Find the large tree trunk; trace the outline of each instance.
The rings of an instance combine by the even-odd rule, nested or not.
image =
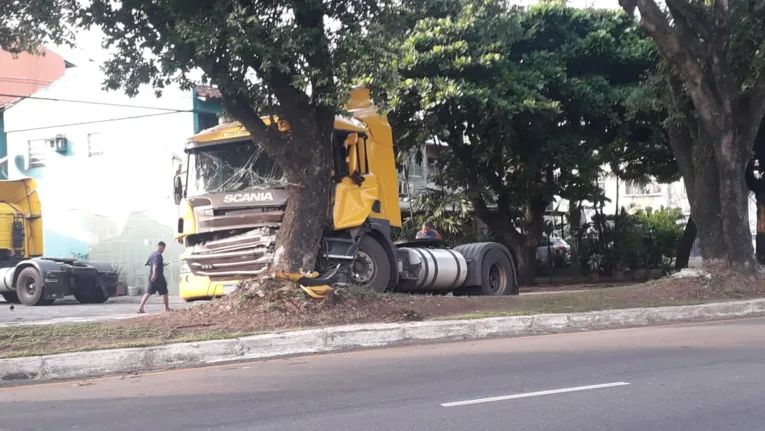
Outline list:
[[[729,122],[724,121],[722,130],[716,137],[718,142],[715,142],[715,155],[720,181],[720,197],[723,238],[727,254],[728,262],[734,269],[746,271],[753,269],[753,252],[748,210],[749,206],[749,193],[745,179],[746,164],[749,159],[751,144],[739,142],[732,117]]]
[[[294,273],[302,269],[308,271],[314,270],[323,229],[331,222],[329,207],[331,187],[332,145],[332,135],[334,128],[334,111],[328,108],[315,107],[307,110],[297,101],[305,95],[281,90],[280,101],[283,107],[290,107],[285,115],[291,128],[284,133],[273,127],[267,127],[250,106],[247,100],[237,95],[223,95],[223,101],[227,111],[246,127],[255,141],[265,149],[266,153],[274,159],[285,172],[289,194],[284,217],[280,225],[270,272],[280,271]]]
[[[718,171],[713,158],[703,156],[712,152],[712,147],[708,140],[702,138],[696,141],[693,147],[693,166],[692,183],[685,181],[691,209],[691,216],[696,226],[702,254],[702,258],[705,262],[720,261],[725,261],[727,257],[726,244],[724,240],[723,225],[721,214],[721,194]],[[683,173],[684,180],[687,174]]]
[[[688,267],[691,253],[697,236],[697,228],[691,216],[689,217],[682,237],[678,244],[676,256],[675,267],[676,270],[680,270]]]
[[[754,265],[748,218],[748,197],[744,174],[754,140],[765,109],[765,75],[761,75],[750,89],[742,91],[729,61],[730,35],[728,1],[715,1],[702,12],[678,0],[665,1],[671,17],[658,6],[655,0],[620,0],[623,9],[631,14],[638,8],[641,16],[641,25],[653,39],[670,67],[669,82],[675,107],[684,117],[687,135],[692,134],[694,142],[687,144],[669,139],[687,186],[691,184],[696,196],[690,197],[693,219],[697,226],[704,259],[724,259],[734,270],[751,271]],[[688,96],[691,103],[683,99],[684,94]]]
[[[544,229],[544,212],[547,204],[542,200],[536,199],[530,199],[524,211],[523,224],[524,235],[521,248],[521,253],[522,257],[519,266],[519,279],[520,283],[525,285],[534,284],[536,276],[537,265],[536,258],[536,253],[540,243]]]
[[[281,224],[277,240],[272,267],[274,271],[296,272],[301,269],[308,271],[314,269],[323,231],[331,223],[329,206],[331,195],[331,167],[333,122],[331,120],[312,123],[307,122],[297,127],[291,126],[293,139],[306,144],[300,145],[301,154],[293,157],[303,161],[285,170],[289,184],[289,196],[284,218]],[[316,128],[314,124],[322,124],[325,128]],[[326,113],[324,117],[335,118]]]
[[[536,282],[536,248],[532,249],[522,245],[517,245],[512,249],[517,258],[518,262],[518,278],[519,284],[525,286],[534,285]]]
[[[279,229],[272,267],[274,271],[296,272],[301,269],[308,271],[314,269],[323,229],[327,224],[327,215],[329,206],[331,175],[328,168],[323,175],[315,175],[303,177],[295,186],[289,185],[289,196],[284,218]]]

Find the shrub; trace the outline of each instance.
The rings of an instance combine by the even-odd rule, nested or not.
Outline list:
[[[668,258],[671,262],[676,256],[677,246],[683,234],[683,216],[680,209],[673,208],[667,209],[663,207],[656,211],[651,209],[641,210],[630,216],[623,212],[620,216],[619,232],[617,238],[624,265],[631,268],[659,268],[666,264]]]

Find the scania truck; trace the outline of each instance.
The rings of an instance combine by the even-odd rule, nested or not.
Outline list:
[[[337,283],[351,283],[381,292],[385,291],[495,295],[518,294],[517,271],[513,254],[503,244],[489,242],[466,244],[449,249],[443,241],[416,240],[393,244],[390,228],[402,225],[392,133],[387,117],[372,104],[367,88],[360,87],[353,90],[346,107],[350,117],[338,116],[334,124],[332,217],[317,249],[317,267],[311,269],[320,275],[312,279],[300,278],[300,284],[316,286]],[[241,280],[265,273],[270,263],[288,198],[284,173],[253,139],[241,124],[235,122],[222,124],[199,133],[189,139],[185,147],[187,157],[185,170],[180,166],[174,180],[175,198],[178,210],[176,239],[185,245],[179,279],[180,296],[189,301],[220,296],[235,290]],[[280,129],[288,134],[289,125],[280,125]]]

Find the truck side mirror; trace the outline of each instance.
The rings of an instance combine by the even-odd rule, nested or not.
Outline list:
[[[183,188],[182,181],[180,175],[176,175],[174,178],[174,200],[176,205],[180,204],[183,197]]]

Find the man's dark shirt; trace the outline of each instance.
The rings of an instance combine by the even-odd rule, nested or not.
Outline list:
[[[152,274],[152,270],[153,266],[157,265],[156,276],[158,281],[164,279],[164,263],[162,253],[155,251],[149,258],[148,262],[147,262],[150,268],[149,275],[150,278]]]
[[[435,229],[431,229],[426,232],[421,231],[423,230],[418,231],[417,236],[416,234],[416,239],[438,239],[438,234],[436,230]]]

